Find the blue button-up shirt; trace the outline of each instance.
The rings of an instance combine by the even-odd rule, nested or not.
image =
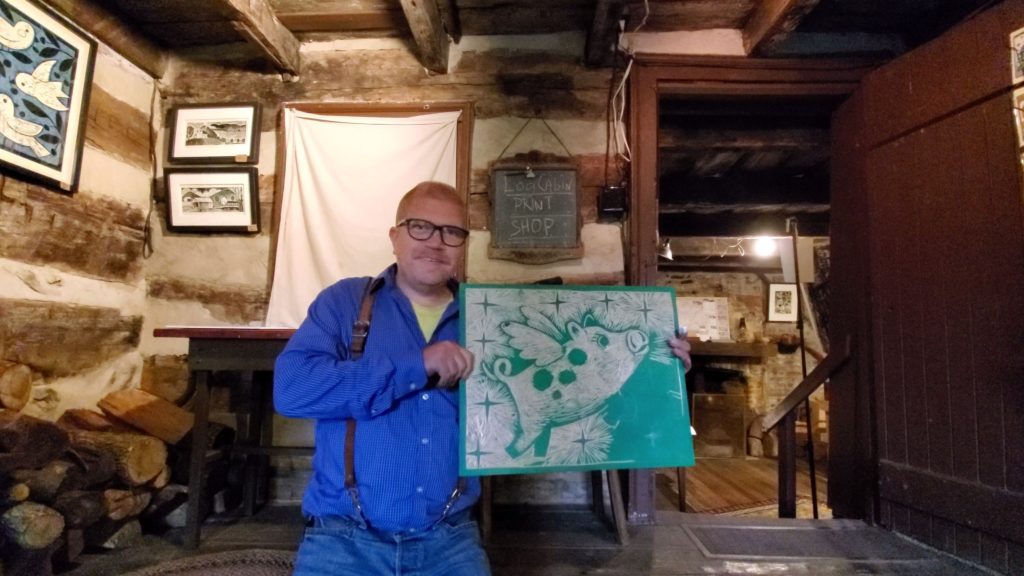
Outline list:
[[[429,344],[444,340],[458,341],[458,303],[454,300],[445,311],[429,343],[423,336],[409,300],[396,285],[396,264],[381,273],[383,284],[377,291],[364,355],[358,360],[349,359],[349,346],[363,291],[369,278],[346,278],[323,290],[311,305],[306,318],[276,361],[274,389],[275,409],[285,416],[316,419],[314,470],[302,502],[306,515],[357,517],[344,483],[344,444],[347,418],[357,420],[354,458],[356,479],[365,518],[377,529],[392,532],[425,529],[440,517],[458,480],[459,428],[458,391],[429,388],[421,351]],[[479,482],[472,479],[449,513],[454,514],[471,506],[479,496]]]

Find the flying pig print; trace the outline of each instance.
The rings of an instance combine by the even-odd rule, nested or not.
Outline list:
[[[667,341],[677,326],[674,291],[670,288],[566,286],[503,286],[463,285],[460,291],[462,342],[474,355],[476,368],[460,389],[462,473],[470,475],[693,465],[693,456],[683,370],[668,348]]]

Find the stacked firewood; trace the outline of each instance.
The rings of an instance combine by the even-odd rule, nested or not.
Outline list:
[[[100,412],[81,409],[67,410],[55,424],[19,413],[28,397],[21,394],[22,383],[14,381],[25,371],[0,367],[0,554],[0,575],[50,575],[55,567],[69,566],[86,547],[118,547],[141,534],[143,524],[151,524],[182,505],[187,498],[187,459],[193,416],[189,411],[141,390],[123,390],[109,394],[99,404]]]

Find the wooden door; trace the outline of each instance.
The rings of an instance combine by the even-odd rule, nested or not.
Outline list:
[[[1012,0],[982,13],[929,44],[868,75],[855,95],[837,112],[833,124],[831,341],[853,334],[857,343],[856,360],[831,382],[833,426],[857,430],[831,446],[830,478],[849,477],[857,481],[829,483],[837,515],[868,517],[937,547],[1005,572],[1024,560],[1024,419],[1024,197],[1021,190],[1021,159],[1011,100],[1009,33],[1024,25],[1024,2]]]

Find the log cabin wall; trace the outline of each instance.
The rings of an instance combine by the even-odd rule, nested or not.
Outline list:
[[[936,40],[867,76],[861,89],[838,113],[834,124],[837,147],[833,194],[834,256],[833,342],[848,333],[858,334],[858,357],[834,383],[835,399],[865,445],[842,447],[841,465],[877,494],[879,521],[887,527],[1000,572],[1019,573],[1024,567],[1024,420],[1024,354],[1020,351],[1024,338],[1024,199],[1011,96],[1009,34],[1024,25],[1024,2],[1012,0],[980,14]],[[848,494],[841,499],[855,515],[864,495]],[[877,481],[857,470],[876,461]]]
[[[26,366],[32,371],[31,399],[23,413],[53,420],[68,408],[95,407],[98,400],[114,389],[137,386],[145,364],[138,348],[147,303],[144,257],[144,230],[150,203],[153,163],[151,157],[151,109],[159,104],[155,80],[100,42],[91,87],[78,193],[67,195],[7,176],[0,179],[0,370],[11,363]]]
[[[165,225],[154,230],[154,256],[147,261],[148,303],[141,348],[162,388],[173,388],[180,377],[180,365],[185,343],[150,339],[151,328],[168,324],[244,324],[263,321],[269,288],[274,196],[277,188],[275,163],[283,102],[408,103],[466,100],[474,105],[469,209],[472,233],[467,253],[467,276],[470,281],[522,283],[558,276],[568,283],[620,284],[625,280],[621,225],[597,222],[596,195],[605,182],[606,111],[612,69],[582,66],[585,40],[582,32],[514,37],[464,37],[451,47],[449,73],[441,75],[426,72],[408,42],[393,38],[322,38],[301,44],[302,71],[298,77],[287,80],[255,63],[242,48],[195,52],[190,58],[174,61],[164,89],[163,113],[179,104],[260,100],[263,118],[259,162],[262,231],[256,236],[204,236],[167,233]],[[580,167],[583,258],[545,265],[527,265],[487,258],[489,235],[488,166],[494,161],[523,155],[553,161],[569,159],[559,139]],[[546,476],[544,481],[525,486],[515,477],[504,478],[496,491],[497,501],[526,501],[533,503],[586,503],[590,481],[578,473]],[[300,500],[309,464],[300,459],[278,459],[273,498],[282,502]],[[313,439],[308,426],[279,421],[277,442],[310,445]],[[612,164],[609,179],[617,184],[621,177]],[[532,121],[513,142],[520,128],[531,118],[548,122]]]

